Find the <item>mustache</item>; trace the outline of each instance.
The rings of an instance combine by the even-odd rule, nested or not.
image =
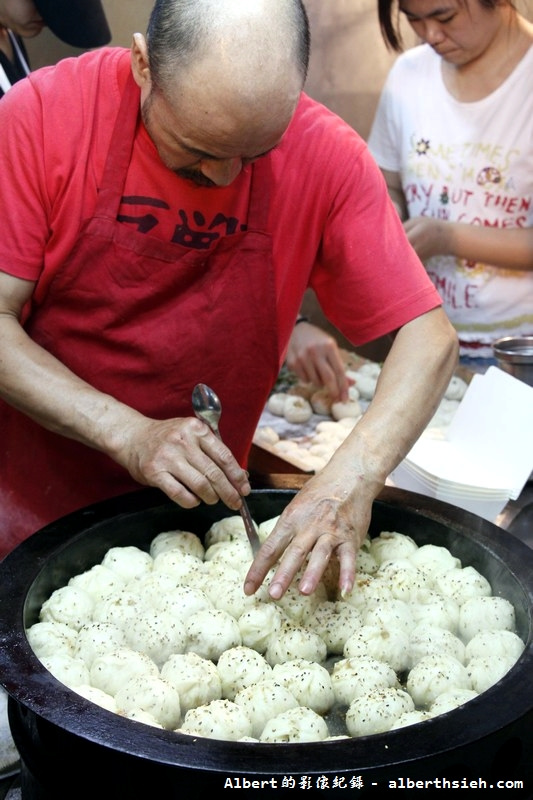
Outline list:
[[[201,171],[185,168],[180,168],[173,170],[175,174],[182,178],[190,181],[199,186],[206,187],[216,187],[216,184],[210,179],[204,175]]]

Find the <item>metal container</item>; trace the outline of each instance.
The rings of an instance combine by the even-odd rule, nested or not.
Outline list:
[[[523,781],[524,791],[514,788],[513,797],[531,797],[533,774],[533,580],[533,551],[501,529],[479,517],[439,501],[399,489],[386,488],[374,504],[370,533],[375,535],[384,530],[396,530],[412,536],[418,544],[431,543],[443,546],[487,577],[495,593],[509,598],[516,610],[517,630],[527,645],[518,662],[496,685],[461,707],[426,722],[383,734],[326,742],[299,744],[264,744],[220,741],[186,736],[130,721],[87,701],[57,681],[36,658],[27,641],[24,629],[35,622],[44,599],[73,576],[99,562],[111,546],[135,545],[146,548],[157,533],[174,528],[193,531],[202,536],[213,522],[231,513],[223,505],[203,506],[190,510],[181,509],[158,492],[146,490],[92,506],[48,526],[22,543],[0,565],[0,677],[10,697],[10,723],[21,758],[22,800],[70,800],[74,797],[125,798],[163,797],[176,798],[206,790],[217,795],[226,788],[246,790],[274,789],[283,795],[308,787],[337,798],[340,787],[357,789],[358,798],[388,787],[391,780],[404,789],[409,781],[487,781]],[[294,490],[255,490],[249,499],[251,513],[257,523],[278,515],[294,495]]]
[[[498,365],[502,370],[533,387],[533,334],[520,337],[504,337],[494,342],[493,347],[494,354]]]

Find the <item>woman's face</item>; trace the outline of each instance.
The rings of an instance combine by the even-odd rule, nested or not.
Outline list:
[[[477,0],[400,0],[400,9],[417,35],[424,42],[430,45],[445,61],[458,66],[466,64],[476,59],[488,50],[502,26],[502,19],[499,12],[502,7],[486,8]]]
[[[42,30],[45,24],[34,3],[30,0],[0,0],[0,26],[11,29],[16,34],[22,37],[29,38],[37,36]]]

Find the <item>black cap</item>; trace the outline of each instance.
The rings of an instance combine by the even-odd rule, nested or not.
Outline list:
[[[103,46],[109,43],[111,39],[111,32],[100,0],[34,0],[36,6],[46,25],[59,39],[72,46],[82,48],[90,48]]]

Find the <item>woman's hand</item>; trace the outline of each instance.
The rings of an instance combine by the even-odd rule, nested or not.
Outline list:
[[[303,382],[326,388],[333,399],[344,401],[348,400],[348,382],[344,363],[342,359],[337,341],[330,335],[318,327],[306,321],[302,321],[295,325],[289,344],[286,360],[288,368],[298,376]]]
[[[437,255],[445,255],[451,253],[451,238],[452,230],[451,223],[445,221],[427,217],[414,217],[404,222],[404,228],[411,244],[422,261]]]

